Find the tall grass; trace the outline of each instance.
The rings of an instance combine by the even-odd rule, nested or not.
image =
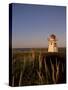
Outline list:
[[[53,54],[51,57],[51,53],[49,57],[47,53],[42,54],[41,50],[40,52],[34,52],[32,56],[32,52],[27,53],[29,52],[23,53],[25,52],[13,54],[12,67],[12,86],[16,86],[29,85],[36,85],[49,84],[64,83],[65,80],[64,81],[63,78],[64,74],[64,70],[67,69],[63,66],[65,66],[65,63],[62,62],[66,59],[62,60],[60,59],[64,59],[62,58],[64,57],[60,58],[59,54],[53,58]],[[65,79],[66,77],[64,78]]]

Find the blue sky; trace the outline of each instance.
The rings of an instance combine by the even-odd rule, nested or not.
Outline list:
[[[12,7],[13,5],[12,10],[12,47],[15,48],[25,48],[40,47],[47,47],[48,45],[47,37],[48,39],[49,35],[54,34],[57,36],[58,43],[58,47],[65,47],[66,45],[66,8],[62,6],[51,6],[43,5],[45,6],[41,5],[36,5],[20,4],[13,4]]]

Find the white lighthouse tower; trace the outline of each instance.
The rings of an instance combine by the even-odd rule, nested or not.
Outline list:
[[[50,34],[50,37],[48,39],[48,52],[58,52],[57,42],[56,37],[53,33],[51,36]]]

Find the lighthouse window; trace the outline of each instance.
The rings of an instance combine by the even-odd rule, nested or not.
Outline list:
[[[54,43],[55,48],[56,47],[56,43]]]
[[[52,46],[52,41],[51,44]]]

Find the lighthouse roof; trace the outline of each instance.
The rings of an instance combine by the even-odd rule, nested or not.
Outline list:
[[[56,39],[56,37],[53,33],[50,37],[53,39]]]

